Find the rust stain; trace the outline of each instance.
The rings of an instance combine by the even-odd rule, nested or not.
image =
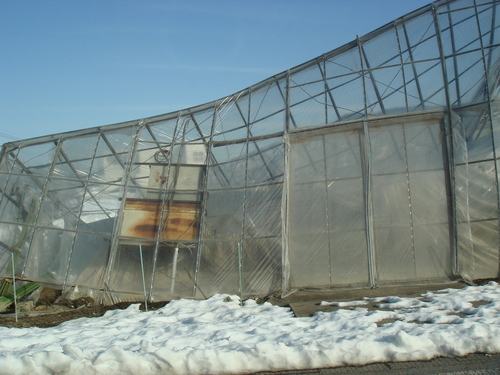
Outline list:
[[[128,200],[126,204],[124,223],[122,229],[121,235],[129,237],[139,238],[154,239],[157,237],[160,223],[161,207],[161,202],[141,200]],[[173,203],[168,210],[165,207],[164,218],[167,221],[163,223],[163,229],[161,235],[161,240],[189,240],[196,241],[198,237],[198,233],[199,227],[198,223],[200,211],[199,205],[195,203]]]
[[[158,226],[145,224],[140,224],[142,225],[138,225],[131,229],[134,234],[134,237],[147,238],[157,237],[156,236],[158,230]]]
[[[165,176],[159,176],[155,178],[155,182],[162,185],[166,183],[167,179]]]

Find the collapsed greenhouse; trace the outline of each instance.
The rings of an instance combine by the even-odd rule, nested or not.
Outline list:
[[[499,277],[499,165],[497,153],[500,149],[500,26],[499,1],[484,0],[442,1],[427,5],[341,47],[220,100],[168,114],[118,124],[12,142],[3,145],[0,164],[0,277],[46,284],[64,290],[76,287],[103,302],[204,298],[216,293],[262,296],[302,289],[373,287],[380,285],[474,280]]]

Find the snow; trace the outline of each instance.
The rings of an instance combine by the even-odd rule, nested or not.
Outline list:
[[[217,295],[203,301],[177,300],[156,311],[141,312],[138,305],[132,305],[128,309],[108,311],[103,317],[76,319],[52,328],[0,328],[0,374],[180,374],[229,374],[276,370],[357,365],[388,361],[427,360],[437,356],[460,356],[475,352],[500,353],[500,286],[492,281],[488,285],[429,292],[417,298],[383,297],[350,302],[329,301],[321,304],[344,307],[332,312],[320,312],[308,318],[296,318],[290,309],[248,300],[241,307],[237,296]],[[376,309],[368,309],[368,304],[375,305]]]

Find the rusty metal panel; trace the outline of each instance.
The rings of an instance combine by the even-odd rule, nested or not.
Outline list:
[[[123,237],[154,240],[157,237],[162,205],[162,202],[136,199],[127,199],[125,206],[124,217],[120,234]],[[161,240],[172,241],[197,241],[198,235],[200,207],[198,203],[172,203],[169,208],[165,207],[164,213],[163,228],[161,236]]]

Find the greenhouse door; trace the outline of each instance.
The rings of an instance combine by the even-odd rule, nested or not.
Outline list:
[[[444,167],[443,138],[440,120],[385,124],[369,123],[365,134],[362,124],[327,132],[292,135],[290,150],[288,212],[290,287],[311,287],[365,285],[382,283],[447,279],[452,275],[452,254],[449,236],[448,184]]]

